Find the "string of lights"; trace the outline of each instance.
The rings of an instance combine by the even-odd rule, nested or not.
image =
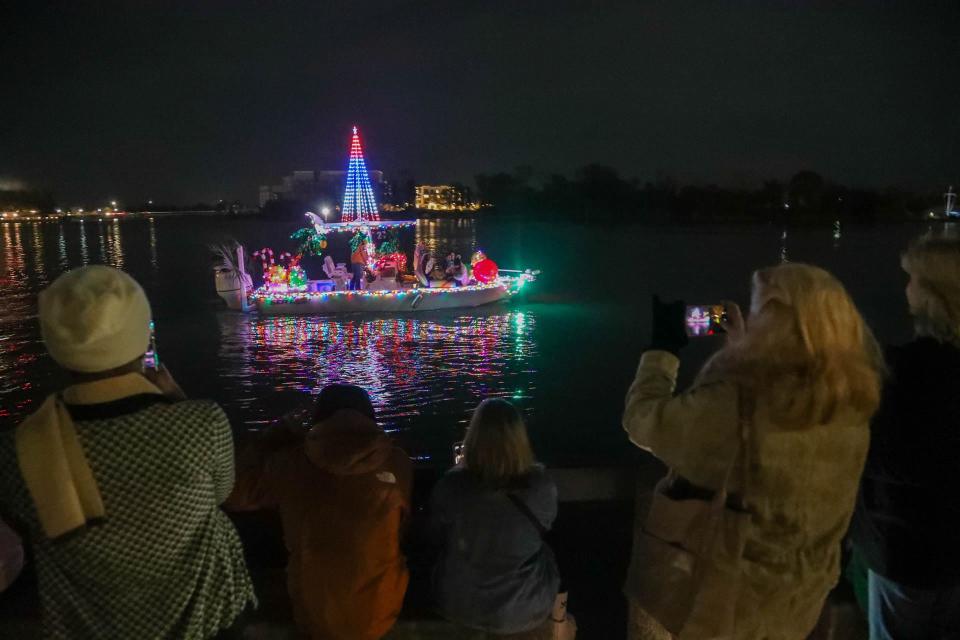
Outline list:
[[[366,167],[359,136],[358,129],[355,125],[353,130],[345,191],[343,202],[341,220],[345,222],[362,221],[379,221],[379,215],[369,175]]]

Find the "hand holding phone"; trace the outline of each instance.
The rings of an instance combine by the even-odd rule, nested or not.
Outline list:
[[[148,348],[143,357],[143,365],[145,369],[151,369],[155,371],[159,370],[160,366],[160,363],[156,348],[155,325],[153,321],[150,322],[150,336]]]
[[[702,305],[686,305],[685,324],[687,336],[694,337],[715,335],[725,332],[725,324],[728,320],[727,307],[722,303]]]

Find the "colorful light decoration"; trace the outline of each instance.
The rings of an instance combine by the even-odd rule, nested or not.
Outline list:
[[[251,294],[251,301],[267,304],[301,304],[313,302],[322,302],[328,299],[360,297],[365,298],[395,298],[414,297],[420,295],[436,295],[455,296],[465,292],[486,290],[504,287],[509,297],[520,291],[527,282],[535,279],[534,273],[524,273],[514,276],[499,276],[494,282],[460,287],[442,288],[418,288],[394,290],[316,291],[294,291],[266,286],[259,288]]]
[[[357,127],[354,125],[351,145],[346,184],[343,202],[341,218],[342,222],[364,221],[376,221],[380,219],[369,176],[365,163]]]
[[[407,258],[403,252],[392,252],[388,253],[379,253],[375,260],[375,266],[378,271],[383,268],[387,262],[395,262],[397,268],[400,273],[406,272]]]
[[[482,251],[477,250],[471,258],[471,263],[473,276],[479,283],[490,283],[497,280],[499,273],[499,269],[497,264],[486,256]]]
[[[299,264],[302,254],[294,256],[287,252],[282,252],[276,257],[272,249],[266,247],[253,253],[252,258],[260,259],[263,265],[263,276],[264,284],[258,291],[265,291],[273,293],[304,292],[307,288],[308,282],[306,273]],[[286,266],[277,262],[286,260]]]

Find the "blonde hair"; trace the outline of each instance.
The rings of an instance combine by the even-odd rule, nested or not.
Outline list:
[[[902,255],[901,260],[902,267],[911,277],[916,300],[912,301],[911,309],[917,334],[933,337],[941,341],[960,346],[960,240],[954,238],[925,236],[914,241]]]
[[[530,445],[525,425],[520,412],[510,403],[501,399],[485,399],[474,411],[464,442],[464,465],[479,477],[483,484],[493,487],[502,487],[527,475],[536,462]]]
[[[868,417],[873,414],[879,403],[883,367],[880,349],[849,295],[839,281],[824,269],[804,264],[790,263],[754,272],[751,311],[747,329],[741,338],[731,341],[706,364],[698,377],[698,383],[731,379],[765,400],[774,419],[787,426],[798,427],[828,423],[844,406]]]

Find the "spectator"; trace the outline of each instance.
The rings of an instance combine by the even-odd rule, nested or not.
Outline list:
[[[952,487],[959,487],[955,468],[960,457],[960,281],[960,240],[930,237],[913,243],[902,257],[903,267],[910,277],[905,293],[917,335],[912,342],[887,350],[890,373],[883,390],[880,409],[872,422],[871,443],[852,529],[856,549],[868,567],[868,613],[871,637],[875,640],[960,637],[960,512]]]
[[[405,558],[400,548],[401,536],[410,515],[413,464],[376,423],[374,409],[365,390],[352,385],[332,384],[321,390],[309,432],[297,425],[282,423],[268,430],[263,439],[246,450],[240,464],[237,485],[229,502],[231,509],[273,508],[280,511],[288,553],[288,587],[298,628],[313,638],[328,640],[375,640],[390,631],[400,612],[409,578]]]
[[[557,489],[543,467],[535,462],[521,415],[514,406],[504,400],[489,399],[482,402],[474,412],[464,443],[464,461],[448,471],[435,488],[431,500],[431,528],[444,547],[434,573],[435,596],[442,615],[457,623],[494,634],[532,633],[530,637],[540,637],[539,632],[552,628],[550,617],[560,584],[560,577],[552,551],[543,541],[541,531],[550,528],[557,514]]]
[[[45,635],[57,638],[207,638],[228,627],[254,598],[237,533],[217,505],[226,498],[233,484],[233,452],[231,428],[221,408],[210,402],[187,400],[166,369],[144,375],[143,358],[150,338],[151,310],[143,290],[129,275],[106,266],[89,266],[64,274],[39,296],[39,317],[44,343],[52,359],[69,372],[73,382],[60,394],[52,395],[13,432],[2,434],[0,441],[0,508],[24,524],[36,563]]]
[[[849,523],[868,445],[868,421],[879,401],[881,359],[873,338],[843,286],[825,270],[801,264],[786,264],[754,273],[750,316],[745,327],[737,306],[729,304],[728,342],[702,369],[690,390],[673,397],[681,347],[686,343],[683,304],[663,305],[654,300],[653,341],[641,358],[635,381],[628,392],[623,425],[634,444],[652,452],[680,477],[669,487],[659,489],[680,498],[707,499],[726,487],[726,510],[738,529],[724,531],[724,541],[740,542],[731,555],[721,549],[699,553],[702,571],[726,571],[731,580],[723,595],[724,606],[715,609],[716,617],[679,619],[685,637],[719,637],[728,622],[736,639],[803,639],[815,625],[826,597],[839,575],[840,541]],[[626,590],[630,607],[630,637],[662,637],[663,629],[643,607],[641,584],[652,577],[639,552],[645,548],[643,529],[638,529]],[[710,585],[694,582],[692,601],[697,608]],[[708,531],[693,531],[692,536],[710,536]]]

